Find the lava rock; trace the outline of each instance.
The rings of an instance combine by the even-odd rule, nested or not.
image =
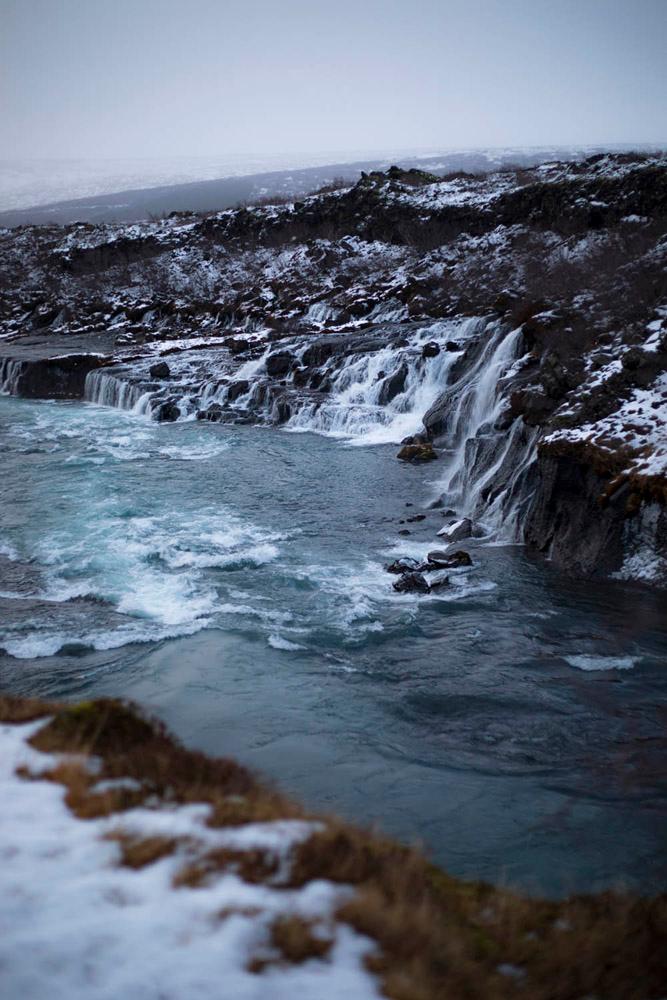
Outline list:
[[[156,418],[158,422],[172,422],[177,420],[181,414],[180,408],[172,401],[166,401],[160,405],[156,413]]]
[[[432,443],[428,442],[421,444],[407,444],[402,447],[397,456],[399,460],[415,463],[431,461],[437,458],[437,454],[434,449]]]
[[[387,572],[395,575],[410,573],[419,572],[421,565],[418,560],[408,557],[404,557],[396,560],[385,568]]]
[[[378,396],[378,404],[385,405],[391,401],[404,390],[408,371],[407,363],[403,362],[395,373],[385,379],[380,389]]]
[[[238,380],[230,384],[227,393],[227,398],[230,402],[234,402],[241,396],[245,395],[248,391],[250,386],[248,380]]]
[[[165,362],[158,362],[150,367],[149,371],[151,378],[164,380],[165,379],[169,379],[171,376],[169,365]]]
[[[218,403],[212,403],[207,409],[197,411],[197,420],[203,421],[218,422],[223,419],[223,407]]]
[[[424,344],[422,351],[422,357],[426,359],[437,357],[440,353],[441,350],[439,345],[435,341],[431,341]]]
[[[473,536],[473,528],[472,521],[468,518],[463,518],[449,525],[444,527],[437,532],[438,536],[445,538],[448,542],[452,543],[460,540],[469,538]]]
[[[431,588],[422,574],[415,572],[406,572],[401,575],[400,579],[393,583],[393,589],[399,593],[415,593],[428,594]]]
[[[272,377],[281,377],[288,374],[296,359],[293,354],[287,351],[280,351],[269,356],[266,361],[266,370],[268,375]]]
[[[427,564],[434,569],[447,569],[471,566],[473,561],[468,552],[460,550],[450,554],[443,550],[432,550],[427,555]]]

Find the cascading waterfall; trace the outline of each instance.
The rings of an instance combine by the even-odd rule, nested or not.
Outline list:
[[[0,359],[0,393],[10,395],[18,395],[18,385],[20,377],[25,368],[25,362],[9,358]]]
[[[516,419],[508,424],[501,419],[508,404],[504,391],[517,361],[522,340],[520,328],[509,332],[499,321],[492,325],[489,337],[472,366],[445,392],[450,411],[444,444],[447,454],[445,472],[441,482],[443,500],[461,513],[481,520],[487,529],[502,540],[518,540],[521,536],[520,514],[530,499],[529,478],[535,454],[537,430],[526,427],[522,420]]]
[[[286,425],[291,431],[308,431],[349,439],[355,444],[397,443],[407,436],[423,430],[422,417],[447,384],[448,372],[461,352],[446,350],[444,345],[452,333],[451,325],[439,329],[429,328],[412,337],[407,346],[401,347],[391,344],[371,354],[354,354],[346,357],[341,364],[337,359],[324,369],[324,377],[329,379],[330,390],[326,397],[305,400]],[[434,357],[423,357],[422,350],[426,342],[437,343],[441,351]]]
[[[111,407],[138,412],[146,412],[146,408],[138,411],[137,407],[150,399],[150,393],[142,393],[141,387],[137,384],[124,380],[100,370],[89,372],[86,377],[84,389],[84,399],[88,402]]]

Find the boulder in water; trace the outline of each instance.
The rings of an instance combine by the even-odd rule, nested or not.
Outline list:
[[[419,561],[415,559],[407,557],[403,557],[396,560],[386,567],[386,571],[392,574],[401,574],[419,572],[421,568],[421,565]]]
[[[393,585],[393,589],[400,593],[413,593],[428,594],[431,588],[422,574],[415,572],[404,572],[401,576]]]
[[[223,407],[218,403],[213,403],[206,409],[199,410],[197,413],[197,420],[204,420],[212,422],[217,422],[223,420]]]
[[[414,463],[430,461],[437,458],[437,454],[430,442],[414,444],[405,444],[400,450],[397,456],[400,460]]]
[[[460,550],[450,554],[443,550],[432,550],[427,555],[427,563],[431,569],[447,569],[472,566],[472,559],[468,552]]]
[[[463,518],[444,527],[437,532],[438,536],[443,538],[452,543],[464,539],[473,537],[473,528],[472,521],[468,518]]]
[[[160,405],[156,413],[156,418],[158,422],[172,422],[177,420],[181,414],[180,408],[176,405],[174,401],[168,400]]]
[[[166,362],[162,361],[151,366],[149,370],[151,378],[158,379],[169,379],[171,375],[169,366]]]
[[[435,357],[439,355],[441,350],[440,346],[435,341],[431,341],[424,344],[422,351],[422,358],[429,359]]]
[[[445,573],[441,573],[431,579],[430,586],[431,591],[442,589],[450,585],[450,577]]]
[[[445,346],[445,350],[449,352],[457,352],[463,349],[458,342],[450,340],[446,342]]]

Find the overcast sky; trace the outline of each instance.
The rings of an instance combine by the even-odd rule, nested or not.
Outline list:
[[[264,0],[0,0],[1,24],[0,157],[131,157],[190,156],[485,146],[667,141],[667,0]]]

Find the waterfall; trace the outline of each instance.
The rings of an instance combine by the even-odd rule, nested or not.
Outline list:
[[[440,484],[443,500],[463,514],[480,520],[486,528],[505,540],[516,540],[521,537],[520,514],[530,498],[529,481],[535,454],[537,430],[528,428],[519,417],[508,424],[503,418],[508,402],[504,390],[508,386],[521,344],[521,329],[507,331],[499,321],[491,324],[490,335],[473,363],[446,392],[441,405],[445,406],[446,430],[443,445],[446,452],[445,471]]]
[[[89,402],[101,405],[127,410],[134,410],[137,406],[149,393],[142,393],[140,385],[123,380],[102,370],[95,370],[86,375],[84,390],[84,399]],[[146,412],[144,408],[141,412]]]
[[[411,337],[403,347],[391,344],[373,353],[353,354],[342,359],[332,359],[324,369],[323,377],[329,381],[329,392],[325,395],[313,391],[287,422],[287,430],[313,432],[350,439],[351,443],[363,445],[400,442],[404,437],[423,430],[422,417],[446,385],[449,371],[461,351],[445,350],[445,344],[453,334],[451,324],[441,324],[420,331]],[[424,357],[422,353],[425,343],[438,344],[439,352],[435,357]]]
[[[24,370],[26,362],[9,358],[4,358],[0,360],[0,393],[10,395],[18,395],[18,385],[20,377]]]

